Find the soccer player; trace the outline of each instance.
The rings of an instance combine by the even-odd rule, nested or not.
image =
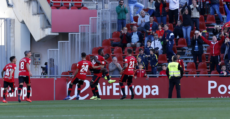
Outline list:
[[[78,93],[76,99],[77,100],[79,100],[81,88],[81,85],[83,85],[85,78],[86,80],[86,75],[89,69],[94,68],[98,68],[102,66],[97,66],[93,67],[91,62],[86,60],[86,53],[82,52],[84,53],[81,53],[82,61],[78,62],[77,65],[77,69],[74,74],[74,77],[69,85],[68,94],[68,96],[63,100],[69,100],[70,98],[70,94],[72,90],[72,86],[78,84]]]
[[[30,68],[31,58],[30,60],[31,54],[31,52],[29,51],[25,51],[24,53],[25,57],[20,60],[19,63],[19,80],[18,95],[18,102],[21,102],[21,90],[23,86],[24,81],[27,85],[27,96],[26,101],[29,102],[33,102],[30,99],[30,93],[31,87],[30,76],[32,76],[32,74]]]
[[[132,85],[131,86],[133,76],[135,71],[135,65],[137,65],[137,61],[135,57],[133,56],[132,55],[132,51],[133,50],[129,49],[126,51],[128,52],[128,56],[125,59],[125,65],[122,71],[124,71],[122,76],[120,80],[120,84],[123,95],[121,98],[121,100],[126,98],[126,94],[125,94],[123,82],[127,82],[127,84],[132,94],[131,97],[132,100],[134,98],[134,94],[133,90]]]
[[[4,68],[1,73],[2,76],[4,80],[4,88],[3,97],[3,101],[1,102],[6,103],[7,103],[6,99],[7,95],[7,89],[9,85],[11,87],[11,91],[9,91],[9,93],[13,93],[14,91],[14,73],[16,69],[16,60],[15,56],[14,56],[10,57],[10,59],[11,63],[7,64]],[[3,77],[4,71],[5,73],[4,77]]]
[[[98,88],[97,88],[99,80],[102,76],[102,72],[103,73],[105,74],[107,79],[108,79],[108,83],[113,83],[117,80],[111,80],[107,69],[105,68],[96,68],[98,69],[93,69],[92,71],[94,74],[93,78],[90,83],[90,85],[92,90],[93,96],[89,99],[96,100],[101,100],[100,96],[98,92]],[[96,55],[93,57],[92,58],[92,64],[95,66],[105,66],[106,64],[106,63],[105,59],[108,59],[109,57],[109,55],[105,55],[105,57],[104,59],[104,54],[103,49],[99,49],[98,51],[98,55]]]

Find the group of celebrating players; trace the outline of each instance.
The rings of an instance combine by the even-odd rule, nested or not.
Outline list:
[[[117,81],[115,80],[111,80],[108,71],[105,67],[107,63],[106,59],[110,57],[109,54],[104,55],[103,49],[99,49],[98,51],[98,55],[91,57],[91,62],[86,60],[86,53],[81,53],[82,61],[78,62],[77,65],[77,69],[74,74],[73,78],[70,84],[69,83],[68,93],[67,97],[63,100],[69,100],[73,85],[77,84],[78,88],[78,92],[77,95],[76,100],[79,100],[81,89],[81,85],[83,85],[85,78],[86,80],[86,75],[89,69],[92,73],[93,71],[93,76],[91,81],[90,84],[92,90],[93,96],[89,99],[96,100],[101,100],[97,87],[100,79],[103,75],[105,75],[105,79],[108,79],[108,83],[113,83]],[[21,102],[21,90],[23,87],[23,83],[25,82],[27,86],[27,96],[26,101],[28,102],[32,102],[30,99],[30,93],[31,87],[30,76],[32,76],[32,74],[30,68],[31,58],[30,60],[31,55],[31,51],[24,51],[25,57],[20,60],[19,65],[19,78],[18,97],[18,101]],[[135,67],[137,63],[136,59],[132,54],[133,51],[130,49],[127,50],[128,55],[125,59],[125,65],[122,70],[122,76],[119,82],[123,94],[124,95],[120,98],[125,100],[126,96],[124,89],[124,82],[127,82],[127,84],[132,94],[131,95],[131,99],[135,98],[134,97],[134,94],[132,86],[132,79],[135,71]],[[11,63],[7,64],[4,68],[1,73],[4,80],[4,82],[3,103],[7,103],[6,98],[8,94],[9,93],[13,93],[15,88],[14,81],[14,73],[16,69],[16,61],[17,61],[15,56],[11,56],[10,59]],[[9,86],[12,90],[7,91]]]

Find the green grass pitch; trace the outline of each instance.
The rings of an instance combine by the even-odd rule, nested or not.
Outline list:
[[[230,99],[226,98],[214,98],[210,99],[205,99],[136,99],[132,100],[128,99],[124,100],[103,100],[99,101],[89,100],[84,100],[78,101],[74,100],[70,101],[35,101],[31,103],[23,102],[20,103],[16,102],[0,103],[0,118],[7,119],[61,119],[230,119]]]

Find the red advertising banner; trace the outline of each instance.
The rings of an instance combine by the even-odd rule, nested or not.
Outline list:
[[[72,32],[76,33],[79,32],[79,25],[89,25],[90,17],[97,17],[97,10],[70,10],[66,9],[62,10],[58,9],[52,9],[52,32]]]
[[[226,98],[230,98],[230,81],[228,77],[185,77],[181,79],[181,97],[184,98]],[[68,86],[71,81],[67,81],[67,78],[59,78],[55,80],[55,82],[53,78],[39,78],[33,79],[32,77],[31,82],[31,101],[56,100],[61,100],[65,98],[67,94]],[[135,94],[135,98],[168,98],[168,88],[169,82],[167,78],[149,78],[147,81],[146,78],[138,78],[133,80],[133,87]],[[120,90],[119,82],[119,78],[112,78],[117,80],[117,82],[112,84],[108,84],[102,77],[98,86],[99,95],[100,94],[102,99],[119,99],[121,95]],[[90,82],[91,78],[88,78],[84,84],[81,88],[81,92],[80,97],[81,100],[88,99],[92,96],[92,94],[90,86]],[[18,83],[18,79],[15,79],[15,92],[7,95],[7,101],[17,101]],[[27,93],[27,89],[25,83],[21,93],[22,97],[22,100],[25,100]],[[3,81],[4,80],[0,79],[0,100],[2,100],[3,94]],[[71,99],[75,99],[77,95],[77,89],[74,85],[71,95]],[[128,99],[130,97],[130,92],[126,84],[125,91]],[[174,87],[173,95],[174,99],[176,96],[176,91]]]

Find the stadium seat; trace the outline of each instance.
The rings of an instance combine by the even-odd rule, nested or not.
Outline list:
[[[179,19],[181,22],[182,23],[183,22],[183,18],[181,14],[179,17]]]
[[[63,6],[58,9],[69,9],[67,7]]]
[[[208,74],[208,72],[206,71],[202,71],[198,74],[202,74],[200,75],[204,74]],[[206,76],[201,76],[204,77],[208,77],[208,75]]]
[[[202,62],[198,64],[198,70],[196,70],[200,72],[201,71],[207,71],[207,66],[206,62]]]
[[[202,62],[206,62],[206,58],[205,54],[202,54]],[[198,58],[197,57],[197,62],[199,62]]]
[[[210,73],[212,74],[220,74],[215,70]],[[220,77],[218,76],[211,76],[214,77]]]
[[[173,50],[175,54],[177,54],[177,50],[176,46],[173,46]],[[175,43],[174,42],[174,44],[175,44]]]
[[[191,70],[191,72],[190,70],[188,74],[197,74],[196,71],[197,70]]]
[[[113,38],[120,38],[121,32],[117,31],[115,32],[113,32],[112,37]]]
[[[203,54],[208,55],[210,54],[210,46],[208,46],[206,51],[207,52]]]
[[[135,54],[136,55],[140,54],[139,53],[139,49],[142,48],[144,52],[144,48],[142,47],[136,47]]]
[[[193,71],[191,70],[196,70],[196,67],[194,62],[190,62],[187,64],[187,68],[186,72]]]
[[[115,58],[116,57],[118,62],[123,62],[123,56],[119,54],[115,54]]]
[[[114,42],[120,42],[122,40],[119,38],[110,38],[112,39],[108,39]]]
[[[154,17],[154,22],[158,23],[157,19],[158,18]]]
[[[220,7],[219,9],[221,14],[222,15],[226,16],[224,7]]]
[[[138,16],[134,16],[133,19],[135,22],[138,22]]]
[[[158,63],[159,64],[167,63],[168,61],[167,62],[167,58],[166,54],[161,54],[160,56],[159,54]]]
[[[132,49],[133,51],[133,48],[131,47],[126,47],[124,51],[124,55],[127,55],[127,49]],[[134,53],[135,52],[132,52],[132,56]]]
[[[126,24],[126,26],[128,30],[128,31],[132,31],[132,27],[135,26],[137,26],[136,22],[135,24],[131,23],[133,24]]]
[[[86,60],[91,61],[90,59],[90,55],[87,55],[86,58]]]
[[[75,6],[71,7],[71,9],[77,10],[79,9]]]
[[[143,10],[146,12],[148,12],[149,8],[144,8]]]
[[[216,24],[215,16],[213,15],[207,15],[206,25],[207,24]]]
[[[77,71],[77,63],[74,63],[73,65],[72,63],[71,70],[73,73],[76,69]]]
[[[199,23],[199,29],[201,32],[207,29],[206,24],[204,23]]]
[[[105,59],[109,62],[112,62],[112,56],[110,55],[111,56],[107,59]]]
[[[203,15],[200,15],[199,22],[200,23],[205,23],[205,20]]]
[[[178,48],[187,47],[187,44],[186,39],[182,38],[181,37],[178,41],[178,46],[175,46]]]
[[[111,41],[109,40],[103,40],[102,44],[103,48],[105,46],[111,46]]]
[[[50,4],[51,3],[50,0],[48,0],[46,1]]]
[[[168,23],[167,24],[169,28],[169,30],[173,31],[174,30],[173,25],[174,24]]]
[[[121,47],[115,47],[114,50],[113,54],[123,54],[122,49]]]
[[[61,78],[70,78],[67,76],[62,76],[65,75],[69,75],[69,72],[62,72],[61,76],[62,74]]]
[[[92,50],[92,55],[97,55],[98,53],[98,49],[99,51],[98,47],[94,47]]]
[[[194,30],[190,32],[190,39],[192,39],[194,37],[195,31],[196,30]]]
[[[62,0],[53,0],[53,6],[55,6],[60,7],[61,5],[61,1]],[[60,2],[60,3],[54,3],[56,2]]]
[[[121,62],[118,61],[118,62],[121,66],[122,68],[123,66],[123,61]]]
[[[112,54],[111,47],[111,46],[107,47],[104,47],[103,52],[104,50],[104,54],[110,54],[111,55]]]
[[[74,6],[78,8],[81,8],[82,6],[82,2],[81,4],[82,0],[71,0],[74,2],[81,2],[79,3],[74,3],[73,7]]]
[[[56,7],[52,6],[51,9],[58,9]]]
[[[86,7],[81,7],[82,10],[88,10],[88,8]]]
[[[71,1],[73,0],[61,0],[64,2],[70,2],[68,3],[63,3],[63,6],[67,6],[67,7],[71,6]]]

